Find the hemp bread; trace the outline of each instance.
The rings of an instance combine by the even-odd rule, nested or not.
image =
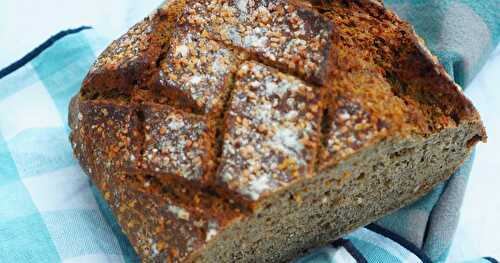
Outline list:
[[[311,248],[318,247],[416,200],[452,174],[470,155],[475,144],[487,138],[478,113],[410,26],[384,7],[381,1],[367,0],[344,1],[242,0],[171,0],[110,45],[99,57],[84,80],[81,90],[70,102],[69,120],[71,129],[70,137],[76,158],[102,194],[143,262],[285,262],[301,255]]]

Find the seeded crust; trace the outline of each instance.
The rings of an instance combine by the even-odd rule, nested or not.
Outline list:
[[[132,89],[143,83],[147,82],[155,68],[158,60],[168,45],[173,26],[179,15],[179,11],[184,5],[185,1],[179,0],[163,6],[159,8],[153,13],[142,21],[133,26],[129,31],[118,39],[112,42],[98,58],[94,64],[90,69],[82,85],[82,95],[88,98],[106,97],[113,98],[129,95]]]
[[[216,179],[248,201],[255,201],[264,196],[272,193],[301,178],[313,176],[315,159],[318,146],[321,117],[321,109],[319,89],[307,85],[298,79],[282,73],[256,62],[245,62],[237,73],[234,89],[234,94],[227,111],[222,157]]]
[[[75,155],[84,170],[100,190],[141,259],[146,262],[283,262],[305,253],[307,249],[320,246],[417,199],[453,173],[470,154],[472,148],[477,142],[487,140],[478,112],[428,50],[411,26],[386,9],[380,1],[360,0],[354,1],[218,0],[173,0],[164,5],[109,46],[90,69],[80,92],[71,100],[69,113],[70,137]]]

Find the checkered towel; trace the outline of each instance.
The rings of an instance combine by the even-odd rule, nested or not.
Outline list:
[[[69,98],[78,91],[82,80],[91,64],[110,40],[97,33],[94,29],[81,28],[62,32],[16,63],[0,71],[0,262],[134,262],[138,260],[132,249],[103,200],[82,171],[73,156],[68,140],[67,116]],[[458,220],[458,213],[472,162],[470,159],[449,181],[440,185],[420,201],[334,242],[329,246],[314,251],[308,256],[296,261],[301,263],[324,262],[431,262],[445,261]],[[500,29],[500,0],[434,0],[424,1],[392,0],[386,2],[397,12],[415,25],[416,29],[426,40],[431,49],[460,84],[466,85],[479,69],[490,52],[497,45]],[[495,262],[490,257],[475,262]]]

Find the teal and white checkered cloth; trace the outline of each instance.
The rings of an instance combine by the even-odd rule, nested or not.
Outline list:
[[[97,191],[93,188],[87,176],[82,172],[73,156],[68,139],[67,113],[69,100],[78,90],[82,80],[95,58],[106,46],[110,40],[92,29],[65,36],[21,67],[5,76],[0,76],[0,262],[136,262],[137,258],[125,237]],[[472,163],[470,159],[449,181],[440,185],[431,193],[413,205],[388,216],[367,228],[360,229],[348,236],[297,261],[301,263],[324,262],[424,262],[428,259],[434,262],[445,262],[458,219],[458,213]],[[385,1],[403,17],[411,21],[432,50],[460,84],[466,85],[478,70],[498,42],[500,30],[500,0],[399,0]],[[475,262],[492,262],[492,259],[481,259]]]

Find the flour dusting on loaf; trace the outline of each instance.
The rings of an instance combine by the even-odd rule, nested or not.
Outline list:
[[[282,69],[301,76],[318,84],[322,84],[326,73],[326,69],[333,29],[332,23],[326,19],[313,9],[286,1],[252,0],[232,0],[228,1],[212,0],[205,3],[194,1],[188,2],[179,22],[178,28],[220,41],[230,46],[241,49]]]
[[[320,110],[318,88],[310,86],[300,80],[258,63],[248,62],[242,65],[241,70],[237,74],[233,99],[228,109],[221,165],[217,176],[232,189],[254,200],[258,200],[262,194],[271,192],[303,177],[310,176],[314,168],[313,162],[319,137]]]
[[[147,262],[289,262],[309,249],[320,247],[345,234],[415,200],[449,177],[470,155],[475,144],[487,138],[477,111],[420,41],[411,26],[386,9],[379,1],[367,0],[342,1],[250,0],[170,0],[111,44],[99,57],[89,71],[80,91],[71,101],[69,110],[70,138],[75,156],[100,191],[141,260]]]

